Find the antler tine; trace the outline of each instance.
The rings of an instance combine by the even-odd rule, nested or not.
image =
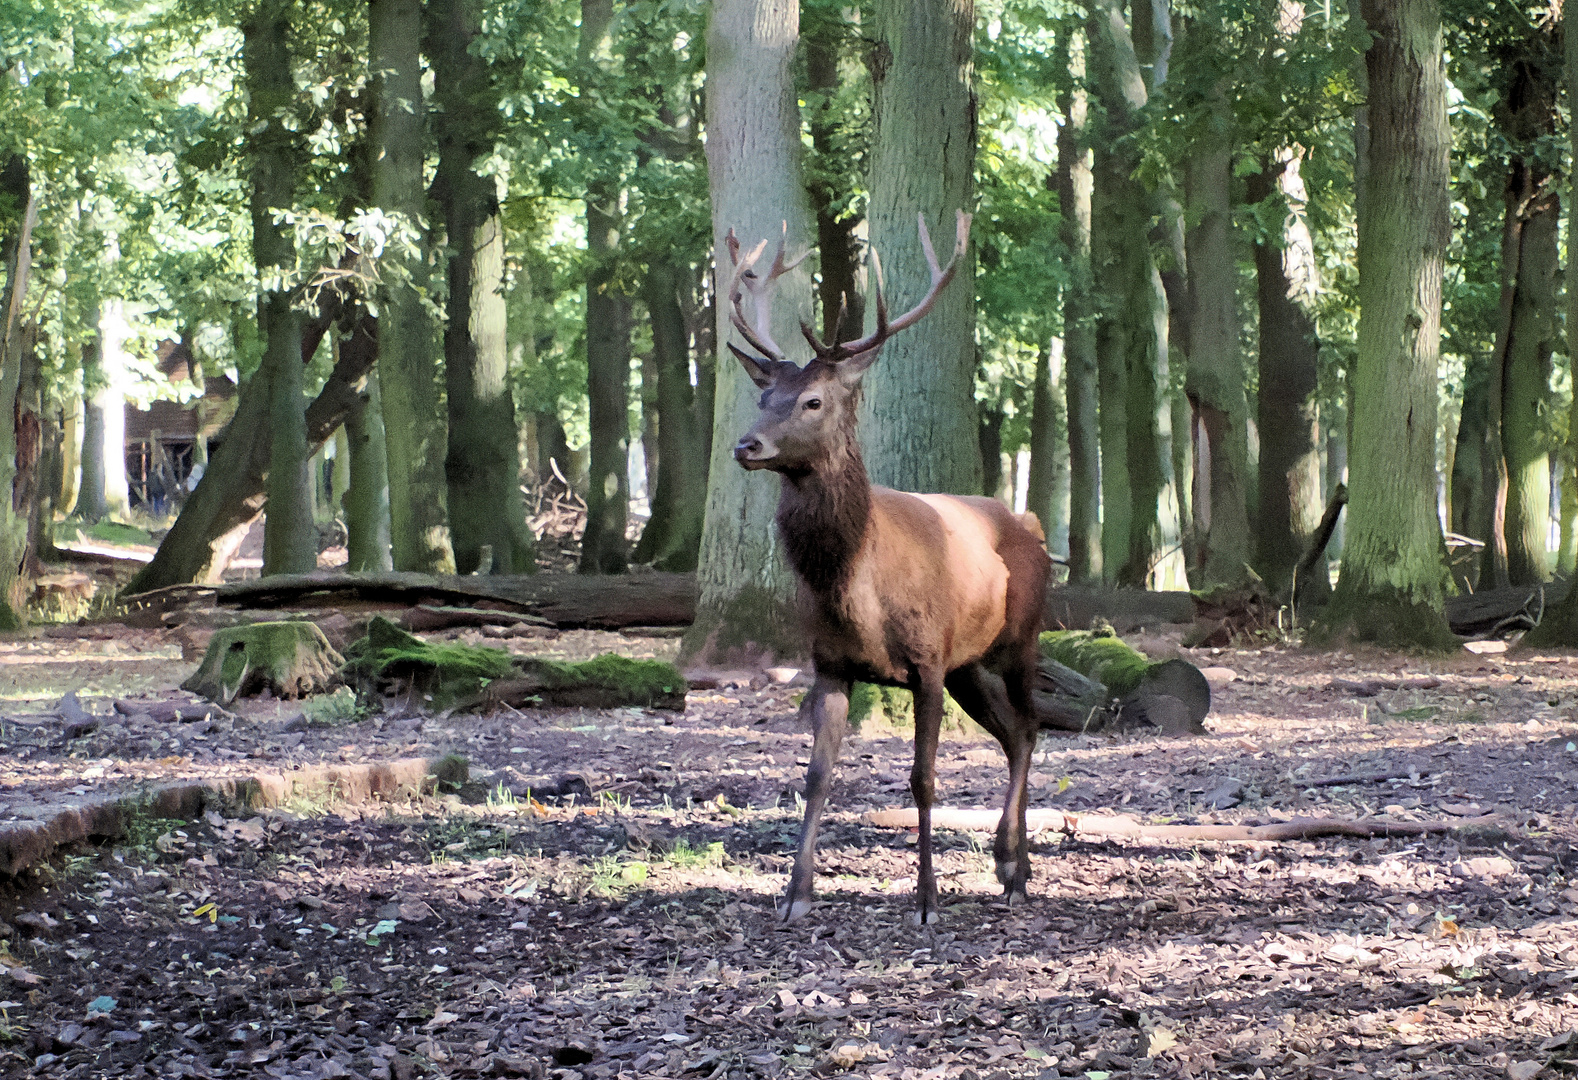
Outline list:
[[[808,251],[786,262],[787,227],[785,222],[784,233],[765,279],[756,275],[751,269],[767,246],[764,238],[742,262],[738,256],[738,243],[731,228],[726,239],[735,268],[730,284],[731,322],[751,346],[771,359],[781,361],[786,358],[771,336],[770,325],[771,318],[770,297],[776,279],[796,267],[809,255]],[[741,306],[742,288],[751,294],[756,319],[754,328],[745,317]]]
[[[952,280],[962,256],[967,250],[972,216],[960,210],[957,215],[955,248],[947,266],[940,267],[922,214],[917,214],[919,236],[931,276],[931,287],[919,303],[896,319],[888,320],[884,295],[880,258],[874,247],[871,254],[876,280],[875,293],[877,326],[873,333],[864,338],[835,347],[842,358],[869,351],[882,344],[893,334],[915,324],[930,311],[943,288]]]

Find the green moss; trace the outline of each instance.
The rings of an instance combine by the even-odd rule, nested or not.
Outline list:
[[[792,601],[763,587],[753,585],[741,588],[721,605],[704,604],[699,607],[695,621],[681,642],[680,661],[683,666],[695,662],[728,664],[741,653],[769,653],[780,659],[805,655],[806,649]]]
[[[1114,696],[1124,697],[1138,688],[1151,664],[1149,660],[1126,644],[1108,628],[1088,631],[1049,631],[1040,635],[1040,650],[1043,655],[1105,685]]]
[[[210,641],[201,666],[181,686],[223,705],[238,697],[257,693],[266,688],[281,698],[301,697],[330,689],[338,680],[337,672],[343,661],[315,624],[296,620],[243,625],[219,630]]]
[[[673,665],[662,661],[633,659],[610,653],[582,662],[564,662],[535,658],[521,658],[517,664],[525,673],[542,680],[549,690],[564,690],[594,686],[607,689],[626,697],[632,702],[653,701],[686,690],[686,680]]]
[[[435,778],[440,793],[459,791],[469,780],[469,761],[463,756],[451,753],[432,763],[429,769],[429,775]]]
[[[913,728],[915,719],[913,693],[907,689],[856,682],[852,685],[848,718],[850,726],[857,731],[868,718],[880,715],[892,726],[906,729]],[[972,720],[950,695],[944,694],[943,730],[962,730]]]

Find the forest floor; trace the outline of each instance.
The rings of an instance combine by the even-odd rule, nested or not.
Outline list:
[[[300,702],[251,701],[217,721],[159,723],[136,709],[112,719],[110,704],[168,698],[195,666],[172,633],[104,624],[0,639],[0,828],[69,800],[168,779],[457,753],[469,759],[473,782],[459,793],[356,805],[324,799],[189,821],[139,821],[115,846],[71,848],[0,886],[0,1075],[48,1077],[243,1076],[303,1077],[526,1076],[567,1080],[869,1076],[886,1080],[1054,1080],[1058,1077],[1556,1077],[1578,1069],[1578,660],[1531,654],[1424,661],[1371,652],[1317,653],[1272,646],[1196,657],[1239,676],[1217,693],[1207,737],[1047,736],[1035,758],[1031,805],[1168,822],[1265,822],[1300,816],[1434,820],[1497,814],[1497,826],[1424,838],[1175,845],[1036,834],[1030,905],[1002,905],[985,834],[940,832],[941,924],[913,927],[914,835],[862,823],[866,810],[908,805],[908,733],[872,723],[847,741],[821,843],[819,903],[801,925],[778,927],[773,910],[791,860],[808,743],[794,706],[802,689],[743,678],[689,694],[685,712],[544,710],[434,719],[400,709],[328,725],[303,721]],[[1006,778],[1000,751],[979,733],[953,731],[939,753],[940,804],[993,807]],[[510,649],[575,658],[605,651],[670,658],[674,638],[546,631]],[[67,742],[58,702],[68,690],[101,727]],[[1429,674],[1437,684],[1358,697],[1350,683]]]

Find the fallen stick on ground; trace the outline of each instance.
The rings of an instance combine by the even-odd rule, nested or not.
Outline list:
[[[1352,820],[1325,818],[1302,818],[1262,825],[1146,825],[1128,817],[1070,814],[1055,810],[1035,809],[1027,811],[1027,826],[1031,831],[1056,830],[1064,833],[1155,840],[1204,841],[1281,841],[1311,839],[1325,836],[1374,837],[1426,835],[1491,824],[1497,819],[1495,814],[1449,821],[1406,822],[1382,819]],[[933,807],[932,827],[965,831],[995,831],[1000,817],[1000,811]],[[868,812],[862,819],[866,825],[911,828],[918,826],[917,812],[912,808]]]
[[[1422,778],[1430,774],[1422,770],[1405,770],[1368,774],[1359,774],[1330,777],[1301,783],[1302,787],[1313,788],[1376,783],[1402,779],[1410,779],[1416,776]]]
[[[1363,697],[1374,697],[1384,691],[1395,690],[1426,690],[1439,688],[1442,684],[1440,679],[1432,676],[1407,679],[1373,679],[1361,681],[1355,681],[1339,678],[1332,678],[1325,689],[1349,693]]]

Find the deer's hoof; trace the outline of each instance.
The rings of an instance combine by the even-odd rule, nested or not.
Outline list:
[[[777,910],[779,921],[785,925],[797,923],[810,911],[812,904],[811,900],[800,899],[791,901],[785,901],[779,904]]]
[[[929,909],[924,911],[918,910],[912,913],[911,920],[912,924],[917,926],[926,925],[932,925],[937,923],[941,920],[938,912],[934,909]]]
[[[1010,908],[1029,904],[1029,898],[1026,889],[1022,886],[1017,888],[1010,886],[1005,891],[1005,902]]]

